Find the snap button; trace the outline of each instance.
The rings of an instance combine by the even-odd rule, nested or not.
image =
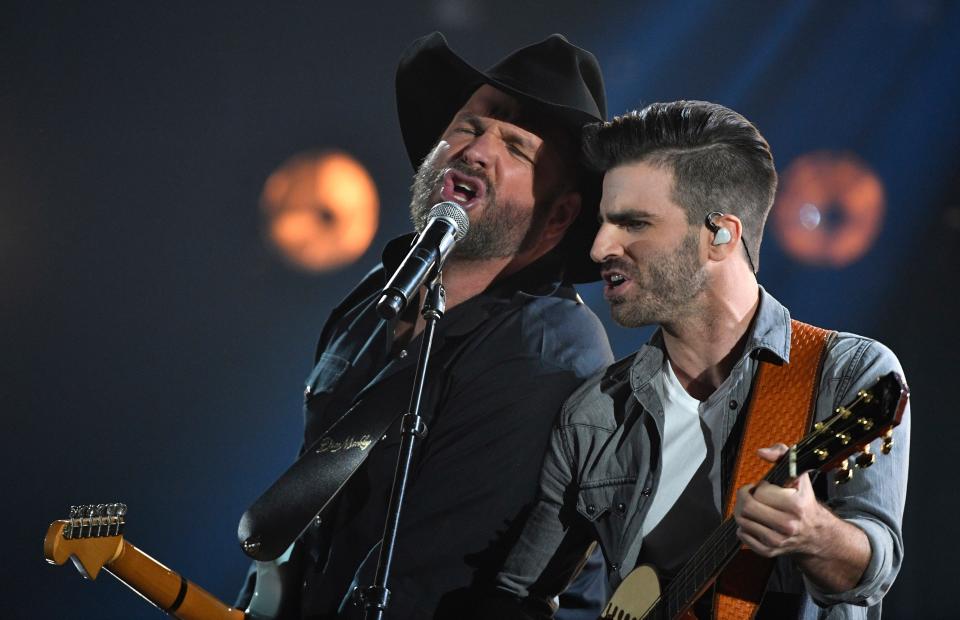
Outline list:
[[[728,404],[730,409],[733,410],[737,408],[739,403],[735,400],[730,400]]]
[[[400,359],[404,359],[406,358],[408,354],[406,349],[404,349],[399,352],[399,357]]]
[[[626,512],[626,507],[625,503],[621,502],[616,505],[616,509],[618,513],[622,514]]]
[[[649,487],[642,489],[641,494],[643,496],[650,496],[653,490]]]
[[[586,512],[591,515],[595,514],[596,512],[596,507],[591,504],[586,506]]]
[[[619,570],[620,566],[618,563],[610,563],[612,564],[610,566],[611,570],[615,571]]]

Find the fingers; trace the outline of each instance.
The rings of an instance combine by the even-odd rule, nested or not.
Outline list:
[[[734,509],[734,517],[739,516],[741,513],[745,503],[750,497],[756,485],[745,485],[737,490],[737,498]]]
[[[791,514],[799,514],[801,498],[799,496],[798,489],[794,487],[782,487],[763,481],[757,485],[751,495],[753,500],[760,503],[771,507],[777,510]]]
[[[769,462],[775,462],[789,450],[789,447],[782,443],[778,443],[773,446],[759,449],[758,454],[761,458]]]
[[[801,525],[802,514],[796,503],[789,499],[783,500],[778,492],[786,491],[795,496],[797,491],[791,489],[785,490],[763,482],[752,494],[738,495],[738,503],[735,509],[735,518],[739,526],[747,528],[749,532],[769,545],[781,542],[783,538],[794,536],[798,533]],[[778,534],[778,538],[774,539],[754,527],[759,525],[764,531],[768,531]],[[776,505],[770,502],[768,496],[772,494],[776,499]]]
[[[763,557],[772,558],[781,555],[785,552],[779,549],[769,546],[765,544],[742,528],[738,528],[737,535],[752,551]]]

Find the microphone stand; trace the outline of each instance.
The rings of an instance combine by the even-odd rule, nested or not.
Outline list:
[[[425,303],[421,313],[426,322],[418,360],[408,413],[404,414],[401,422],[402,436],[379,556],[374,585],[363,589],[363,598],[365,610],[365,620],[381,620],[389,602],[390,592],[387,586],[398,529],[400,514],[409,476],[415,441],[426,435],[427,429],[420,415],[420,407],[436,324],[445,311],[445,295],[439,271],[427,288]]]

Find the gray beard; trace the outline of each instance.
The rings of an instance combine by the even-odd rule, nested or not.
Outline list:
[[[448,169],[454,169],[478,178],[486,185],[486,192],[483,199],[484,212],[482,216],[471,221],[468,233],[453,249],[451,258],[471,261],[510,257],[525,249],[528,233],[532,233],[531,216],[511,202],[498,203],[494,187],[483,173],[459,161],[453,162],[448,166],[435,166],[432,154],[424,160],[416,173],[412,184],[410,210],[412,222],[416,231],[420,232],[426,227],[433,204],[432,197]]]
[[[638,327],[655,324],[666,324],[695,310],[695,297],[706,287],[706,271],[698,262],[699,228],[688,233],[674,253],[662,256],[650,261],[645,276],[633,265],[615,260],[610,261],[604,265],[615,266],[629,277],[639,289],[634,295],[610,298],[611,314],[614,321],[625,327]]]

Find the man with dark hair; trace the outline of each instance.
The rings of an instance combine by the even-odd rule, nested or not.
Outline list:
[[[557,35],[512,53],[486,72],[477,70],[453,53],[438,32],[415,41],[402,57],[395,82],[400,123],[409,158],[416,168],[410,213],[416,230],[423,230],[433,205],[447,200],[461,205],[469,219],[469,230],[442,268],[447,310],[437,327],[421,408],[428,431],[417,443],[390,573],[387,618],[461,618],[473,587],[490,583],[518,532],[522,514],[534,500],[541,461],[557,411],[565,398],[586,378],[613,360],[600,320],[582,303],[571,283],[597,280],[600,272],[587,256],[597,222],[600,177],[579,165],[581,127],[605,118],[605,98],[599,65],[593,55]],[[412,234],[388,243],[382,261],[330,315],[319,342],[316,366],[306,384],[304,459],[332,444],[338,424],[390,412],[395,420],[385,435],[375,432],[365,459],[300,540],[286,564],[296,591],[280,615],[299,618],[363,617],[363,587],[372,586],[401,437],[399,416],[408,404],[424,322],[422,292],[396,320],[382,321],[375,308],[387,281],[411,246]],[[243,609],[251,600],[252,578],[237,604]]]
[[[655,104],[585,130],[586,158],[605,173],[600,211],[601,225],[591,251],[605,282],[604,293],[616,322],[632,328],[655,323],[660,328],[638,352],[591,378],[565,403],[544,464],[539,499],[497,582],[502,597],[489,601],[501,616],[519,612],[512,601],[521,600],[528,615],[549,616],[549,601],[587,546],[598,540],[606,557],[609,582],[615,589],[636,566],[649,563],[669,582],[721,522],[725,504],[734,508],[737,537],[758,556],[777,559],[768,578],[755,585],[766,589],[760,617],[879,618],[881,598],[893,583],[904,553],[900,526],[905,497],[909,435],[908,412],[897,430],[897,449],[840,487],[834,473],[811,478],[805,473],[784,488],[764,481],[731,490],[739,463],[759,463],[753,450],[739,455],[746,419],[766,419],[749,406],[752,399],[779,402],[757,375],[761,367],[789,373],[805,363],[801,353],[812,350],[803,338],[820,337],[820,366],[809,364],[808,412],[820,422],[891,370],[903,374],[896,358],[883,344],[854,334],[828,332],[791,320],[787,310],[760,286],[755,277],[764,222],[775,197],[776,173],[768,144],[749,120],[722,106],[694,100]],[[785,408],[790,418],[765,418],[802,429],[807,413]],[[773,463],[788,450],[785,444],[759,449],[758,457]],[[696,609],[711,614],[712,597],[704,596]]]

